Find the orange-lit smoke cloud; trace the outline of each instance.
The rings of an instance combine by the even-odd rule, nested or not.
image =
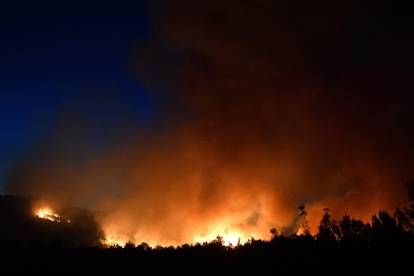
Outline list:
[[[140,42],[134,49],[130,64],[132,75],[148,86],[162,109],[149,127],[132,126],[130,121],[113,130],[110,147],[85,155],[83,136],[78,134],[88,132],[89,126],[77,129],[66,122],[62,123],[57,135],[34,152],[15,169],[9,185],[10,192],[31,194],[73,204],[86,205],[103,211],[99,219],[104,229],[111,238],[156,244],[177,244],[210,238],[217,234],[235,234],[243,237],[270,238],[269,228],[275,227],[282,231],[293,224],[298,205],[306,204],[312,229],[316,229],[324,207],[332,208],[334,215],[350,214],[366,220],[380,208],[391,209],[405,201],[404,183],[413,177],[413,105],[412,85],[409,81],[409,45],[404,28],[393,20],[394,10],[379,3],[374,7],[362,7],[355,0],[342,4],[319,1],[305,1],[297,6],[269,0],[255,1],[181,1],[154,4],[154,35],[147,41]],[[62,146],[73,134],[77,137],[64,152]],[[73,148],[81,155],[73,157]],[[110,113],[119,111],[104,107]]]

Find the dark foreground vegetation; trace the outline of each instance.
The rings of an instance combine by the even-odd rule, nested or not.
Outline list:
[[[117,247],[103,248],[97,241],[100,231],[93,219],[85,213],[79,215],[73,225],[66,229],[51,229],[57,224],[40,223],[42,226],[28,222],[29,218],[24,215],[17,220],[14,214],[10,216],[13,208],[25,206],[25,200],[2,196],[0,210],[2,222],[8,218],[9,222],[17,225],[1,224],[0,271],[37,271],[42,273],[49,272],[56,274],[68,273],[77,274],[88,272],[94,275],[105,274],[121,275],[126,273],[135,275],[146,274],[163,274],[170,275],[190,274],[194,275],[207,274],[223,274],[282,275],[286,273],[293,274],[363,274],[372,275],[382,273],[393,275],[412,275],[414,267],[414,183],[407,185],[410,202],[409,206],[397,208],[393,214],[382,211],[372,217],[371,224],[346,216],[338,221],[331,219],[328,209],[321,221],[318,234],[313,236],[308,233],[286,237],[278,234],[275,230],[271,230],[272,237],[270,241],[252,240],[246,244],[233,247],[223,246],[223,240],[219,237],[212,242],[194,245],[184,245],[177,248],[169,247],[165,248],[159,247],[151,248],[145,243],[139,245],[127,244],[125,248]],[[14,235],[9,229],[16,229]],[[25,238],[15,239],[20,235]]]

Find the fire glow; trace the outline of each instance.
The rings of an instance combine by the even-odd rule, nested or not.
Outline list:
[[[51,209],[50,207],[42,207],[35,210],[35,214],[38,218],[51,221],[54,222],[62,223],[63,222],[67,223],[71,223],[71,221],[62,217]]]
[[[208,235],[203,237],[197,236],[192,244],[199,244],[211,242],[216,240],[221,241],[223,246],[229,247],[233,247],[245,244],[250,239],[246,239],[243,234],[238,233],[234,232],[235,233],[222,234],[222,235],[214,233]],[[128,243],[132,243],[135,245],[139,245],[136,243],[122,239],[118,239],[108,235],[101,241],[103,245],[108,246],[117,246],[124,247]],[[155,243],[150,242],[151,246],[155,246]]]
[[[194,243],[199,243],[210,242],[214,240],[221,239],[224,246],[233,247],[239,245],[245,244],[252,237],[243,232],[236,229],[232,229],[222,225],[219,225],[215,230],[210,232],[206,235],[198,235],[193,239]]]
[[[249,242],[249,240],[254,239],[254,236],[249,233],[243,231],[239,229],[229,227],[222,224],[220,224],[214,228],[203,234],[195,234],[190,243],[194,245],[208,243],[217,241],[226,247],[233,248],[237,246],[245,244]],[[101,240],[101,243],[106,246],[117,246],[124,247],[128,243],[132,244],[137,245],[142,242],[147,244],[151,247],[162,246],[179,246],[185,243],[182,242],[180,243],[158,243],[158,241],[145,239],[146,240],[133,239],[129,239],[121,235],[115,234],[117,233],[107,232],[104,239]]]
[[[124,246],[128,243],[127,242],[126,240],[113,238],[112,236],[108,235],[102,240],[101,239],[101,243],[106,246],[115,246],[126,247]]]

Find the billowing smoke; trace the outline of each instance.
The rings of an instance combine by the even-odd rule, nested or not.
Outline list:
[[[112,99],[103,100],[95,120],[72,111],[66,115],[49,141],[35,147],[10,175],[9,192],[30,194],[54,201],[92,207],[102,211],[101,224],[111,239],[145,241],[154,244],[175,244],[213,238],[218,234],[269,239],[271,227],[283,229],[296,223],[297,206],[307,205],[311,230],[315,230],[325,207],[331,208],[334,215],[348,214],[365,219],[380,209],[391,209],[405,201],[404,183],[413,177],[414,158],[413,87],[412,82],[413,42],[403,7],[392,6],[381,1],[365,6],[358,1],[284,1],[262,0],[255,1],[179,0],[159,2],[154,5],[154,33],[149,40],[138,43],[131,56],[130,69],[132,75],[147,86],[159,103],[159,112],[150,125],[137,126],[119,106],[114,107]],[[93,126],[104,115],[118,120],[103,125],[111,132],[95,136],[100,130]],[[103,135],[107,143],[97,147]]]

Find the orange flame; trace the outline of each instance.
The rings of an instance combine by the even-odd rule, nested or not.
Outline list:
[[[50,207],[42,207],[35,210],[35,216],[36,216],[41,219],[47,220],[60,223],[63,222],[70,223],[72,222],[68,219],[65,219],[58,214],[53,211]]]
[[[235,228],[228,227],[223,224],[218,224],[215,229],[209,232],[205,235],[197,235],[193,238],[194,243],[200,243],[209,242],[214,240],[218,237],[222,237],[223,245],[226,246],[233,247],[241,244],[245,244],[252,236],[246,233]]]

